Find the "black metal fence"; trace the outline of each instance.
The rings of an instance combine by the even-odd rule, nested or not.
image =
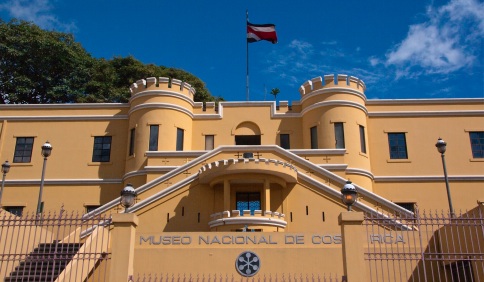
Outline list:
[[[57,213],[27,214],[20,217],[0,209],[0,280],[5,281],[107,281],[106,262],[111,258],[108,251],[109,241],[109,230],[98,224],[109,222],[109,217],[104,215],[86,219],[82,219],[82,214],[74,213],[69,213],[63,210]]]
[[[480,205],[473,210],[453,216],[440,212],[416,212],[414,216],[390,215],[383,217],[377,214],[367,214],[364,222],[368,243],[365,257],[368,267],[367,271],[372,281],[484,281],[484,229],[483,206]]]

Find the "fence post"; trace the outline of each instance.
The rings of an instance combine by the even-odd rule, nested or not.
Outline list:
[[[137,215],[130,213],[120,213],[112,215],[112,221],[113,227],[111,237],[111,255],[112,257],[110,265],[109,282],[117,282],[128,281],[129,277],[133,275],[134,248],[135,242],[135,232],[139,221]]]
[[[366,273],[366,268],[364,256],[364,244],[363,240],[365,232],[362,224],[364,219],[364,214],[361,212],[342,212],[339,216],[338,220],[341,227],[344,274],[347,282],[353,282],[366,281],[367,278]]]

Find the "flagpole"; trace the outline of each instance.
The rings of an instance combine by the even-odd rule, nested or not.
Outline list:
[[[246,100],[249,101],[249,53],[247,36],[247,32],[248,14],[248,8],[246,11]]]

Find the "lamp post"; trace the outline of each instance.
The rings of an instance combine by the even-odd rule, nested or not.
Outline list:
[[[124,214],[128,212],[128,208],[132,206],[134,203],[136,195],[136,192],[132,185],[133,184],[128,183],[123,189],[121,192],[120,204],[125,208]]]
[[[43,144],[41,148],[42,148],[41,153],[44,158],[42,172],[38,201],[37,208],[37,214],[41,213],[43,209],[42,204],[42,198],[44,182],[45,172],[46,165],[47,159],[51,154],[52,150],[52,148],[51,144],[47,141]]]
[[[6,161],[0,166],[2,167],[1,171],[3,175],[2,179],[2,183],[0,193],[0,209],[2,206],[1,202],[2,198],[2,195],[4,188],[5,181],[6,175],[9,171],[10,169],[10,165],[8,161]]]
[[[342,196],[342,202],[348,207],[348,211],[352,211],[352,210],[351,206],[355,203],[358,197],[357,190],[355,186],[353,185],[351,181],[347,181],[346,183],[341,190]]]
[[[455,215],[452,203],[448,178],[446,167],[445,157],[446,147],[446,142],[440,138],[438,138],[438,142],[434,145],[436,146],[439,153],[441,153],[442,162],[443,166],[445,182],[449,206],[450,214],[451,217],[454,217]]]

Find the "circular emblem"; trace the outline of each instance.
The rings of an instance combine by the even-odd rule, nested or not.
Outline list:
[[[249,251],[246,251],[239,255],[236,260],[236,268],[237,270],[242,276],[249,277],[253,276],[259,271],[260,267],[260,260],[258,256],[254,253]]]

